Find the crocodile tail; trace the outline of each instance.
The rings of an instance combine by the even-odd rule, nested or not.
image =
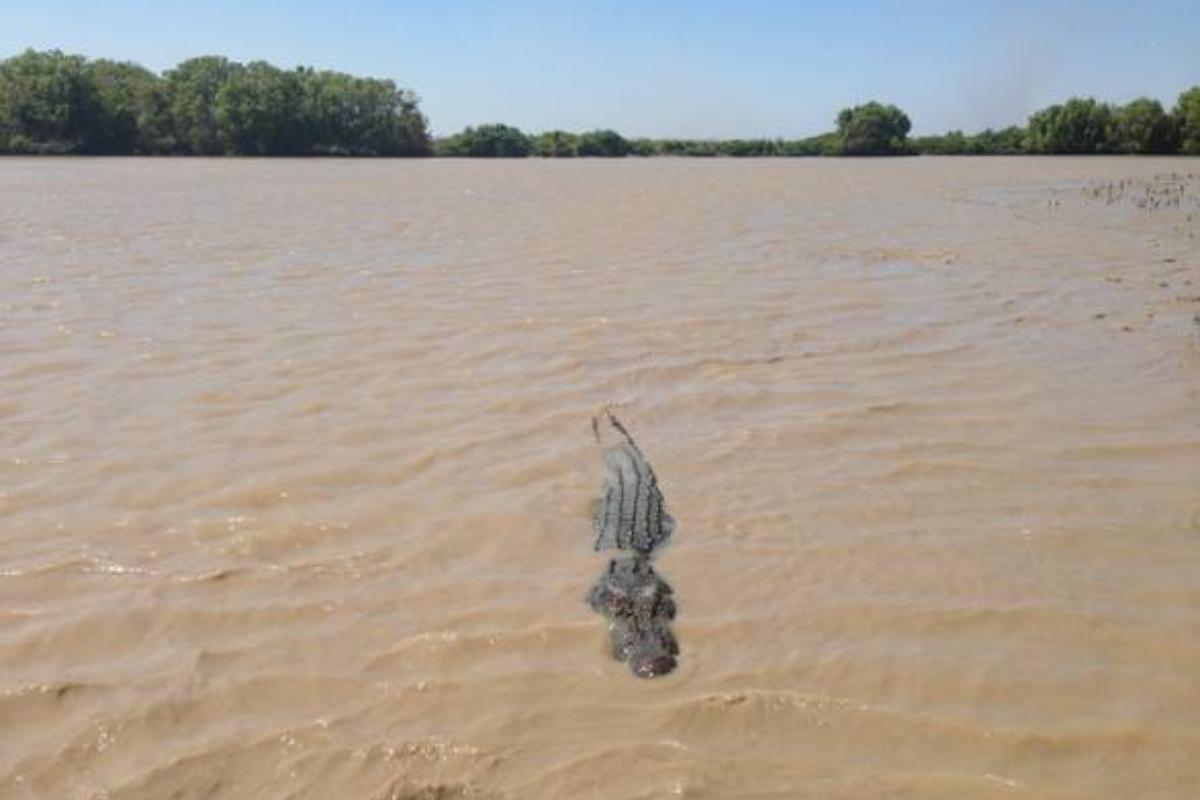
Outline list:
[[[601,488],[601,497],[595,508],[593,519],[594,549],[599,550],[630,550],[647,554],[661,546],[673,533],[676,523],[667,511],[655,474],[631,435],[610,410],[606,409],[592,418],[593,433],[603,450],[603,456],[608,470]]]

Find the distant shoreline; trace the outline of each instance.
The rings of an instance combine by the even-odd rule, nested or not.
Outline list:
[[[165,156],[567,158],[606,157],[729,157],[733,158],[946,155],[1200,155],[1200,85],[1182,92],[1174,108],[1167,112],[1158,101],[1143,97],[1118,106],[1087,98],[1073,98],[1033,113],[1025,125],[978,132],[912,137],[909,115],[894,105],[870,102],[841,110],[835,117],[836,130],[810,137],[731,139],[627,138],[608,128],[577,133],[559,130],[531,134],[500,122],[474,126],[449,136],[433,138],[416,94],[387,80],[301,67],[282,69],[260,60],[244,64],[219,56],[194,57],[159,75],[136,64],[48,51],[29,50],[0,62],[0,155],[128,155]]]

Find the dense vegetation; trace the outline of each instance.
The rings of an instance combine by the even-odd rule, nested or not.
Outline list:
[[[437,154],[445,156],[493,157],[527,157],[532,151],[530,137],[514,127],[501,124],[487,124],[476,127],[468,127],[458,134],[438,142]]]
[[[967,135],[959,131],[910,139],[911,119],[896,106],[870,102],[840,111],[834,132],[801,139],[737,139],[731,140],[627,139],[611,129],[576,133],[557,130],[531,135],[505,124],[479,125],[432,143],[415,95],[392,82],[306,68],[283,70],[261,61],[242,64],[217,56],[194,57],[159,75],[132,63],[32,50],[0,62],[0,153],[323,155],[518,157],[724,156],[735,157],[842,155],[1174,154],[1200,155],[1200,85],[1183,92],[1171,112],[1147,97],[1117,107],[1091,98],[1074,98],[1035,112],[1025,125]]]
[[[465,128],[458,134],[438,140],[435,144],[435,153],[442,156],[547,157],[557,158],[643,156],[743,157],[758,156],[800,156],[833,155],[840,153],[836,133],[795,140],[774,139],[722,140],[648,139],[626,139],[613,130],[597,130],[578,134],[558,130],[528,135],[513,127],[498,123]]]
[[[908,137],[911,126],[908,116],[896,106],[871,102],[841,111],[836,118],[836,131],[803,139],[739,139],[729,140],[625,139],[611,130],[577,134],[555,130],[531,136],[506,125],[490,125],[471,128],[436,143],[436,154],[562,157],[593,156],[684,156],[715,157],[930,154],[935,155],[1100,154],[1200,154],[1200,86],[1182,93],[1174,110],[1168,113],[1156,99],[1138,98],[1121,107],[1077,97],[1034,113],[1025,127],[1015,126],[968,135],[958,130],[936,136]]]
[[[998,131],[989,129],[973,135],[966,135],[959,131],[952,131],[946,135],[918,137],[909,142],[909,147],[914,153],[933,155],[1014,155],[1027,153],[1025,129],[1018,126],[1011,126]]]
[[[305,68],[283,70],[261,61],[242,64],[215,55],[189,59],[160,76],[135,64],[85,58],[56,51],[29,51],[0,62],[0,152],[36,153],[248,155],[425,155],[431,150],[425,122],[412,92],[397,88],[393,82]]]
[[[906,140],[912,125],[907,115],[895,106],[871,102],[866,104],[842,110],[837,117],[837,137],[840,153],[844,155],[896,155],[905,153],[907,148]]]
[[[1180,139],[1180,152],[1193,155],[1200,155],[1200,85],[1183,93],[1180,97],[1174,115]]]
[[[1182,93],[1175,108],[1168,113],[1156,99],[1138,98],[1120,107],[1087,98],[1074,98],[1035,112],[1025,128],[1012,127],[999,131],[988,130],[974,136],[966,136],[956,131],[942,136],[920,137],[911,142],[911,149],[918,153],[943,154],[1200,154],[1200,86]]]

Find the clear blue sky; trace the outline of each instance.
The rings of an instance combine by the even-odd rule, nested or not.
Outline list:
[[[1122,102],[1146,93],[1172,107],[1180,90],[1200,83],[1200,0],[948,2],[713,0],[513,0],[509,2],[336,0],[156,0],[0,0],[0,57],[32,47],[132,60],[158,71],[192,55],[221,54],[240,60],[264,59],[282,66],[307,65],[393,79],[417,92],[436,134],[450,133],[468,124],[503,120],[529,130],[613,127],[627,135],[699,137],[803,136],[830,129],[838,108],[873,98],[898,104],[911,115],[916,134],[1022,123],[1030,111],[1075,94]]]

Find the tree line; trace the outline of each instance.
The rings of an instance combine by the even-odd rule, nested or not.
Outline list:
[[[1032,114],[1025,127],[1014,126],[998,131],[988,130],[970,137],[957,130],[941,136],[918,137],[911,142],[913,152],[933,154],[1160,154],[1200,155],[1200,85],[1182,92],[1173,110],[1167,112],[1158,100],[1142,97],[1123,105],[1104,103],[1091,98],[1072,98],[1061,104],[1055,104]]]
[[[1125,105],[1112,105],[1089,98],[1073,98],[1033,113],[1025,126],[1015,126],[968,135],[958,131],[936,136],[909,137],[911,122],[907,114],[895,106],[871,102],[842,110],[836,117],[834,131],[802,139],[734,139],[724,140],[626,139],[610,129],[577,134],[557,130],[533,135],[503,124],[480,125],[434,142],[437,155],[490,157],[677,156],[785,157],[796,156],[916,155],[1125,154],[1175,154],[1200,155],[1200,85],[1182,93],[1173,111],[1167,112],[1156,99],[1138,98]]]
[[[394,82],[302,67],[286,71],[261,60],[243,64],[218,56],[194,57],[159,75],[133,63],[31,50],[0,62],[0,152],[42,154],[329,155],[393,156],[428,155],[431,141],[415,95]]]
[[[1149,97],[1118,106],[1087,98],[1073,98],[1033,113],[1025,125],[967,135],[960,131],[910,138],[911,119],[897,106],[871,102],[841,110],[830,133],[799,139],[628,139],[608,128],[580,133],[555,130],[531,135],[504,123],[473,126],[453,135],[433,141],[415,95],[389,81],[301,67],[286,71],[261,60],[243,64],[216,55],[189,59],[159,75],[133,63],[31,50],[0,62],[0,153],[421,156],[516,157],[728,156],[732,157],[931,154],[944,155],[1072,154],[1200,154],[1200,85],[1184,91],[1171,111]]]
[[[556,130],[530,135],[512,126],[501,124],[488,124],[467,128],[457,134],[434,141],[435,155],[454,157],[542,157],[554,158],[650,156],[686,156],[703,157],[726,156],[809,156],[833,154],[837,150],[833,134],[793,140],[740,139],[736,140],[716,140],[625,138],[615,131],[606,129],[578,133]]]

